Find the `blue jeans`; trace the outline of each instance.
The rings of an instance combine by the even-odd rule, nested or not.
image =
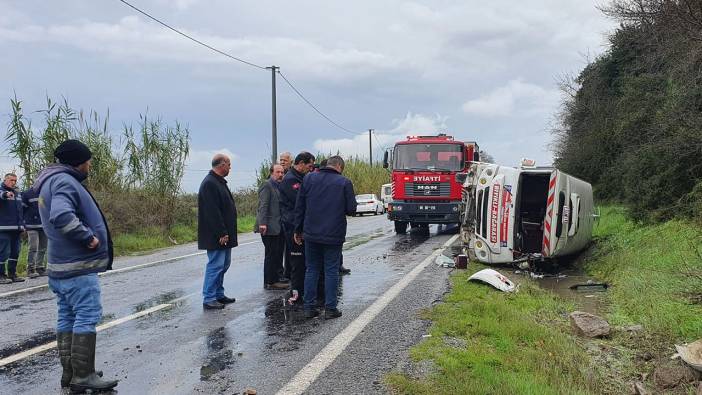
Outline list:
[[[317,287],[320,271],[324,268],[324,279],[325,309],[336,309],[337,305],[337,294],[339,278],[339,266],[341,258],[342,249],[342,245],[330,245],[313,242],[309,240],[305,242],[305,261],[306,265],[305,280],[304,306],[305,310],[311,310],[315,308],[317,299]]]
[[[48,282],[50,289],[56,294],[58,309],[57,332],[71,332],[80,334],[89,333],[96,333],[96,324],[100,321],[102,314],[102,309],[100,297],[101,292],[97,273],[93,273],[64,279],[49,278]]]
[[[230,266],[231,262],[231,248],[216,250],[207,250],[208,262],[205,271],[203,289],[203,303],[209,303],[225,296],[223,284],[224,275]]]
[[[0,231],[0,276],[5,276],[5,263],[7,260],[7,275],[13,278],[16,274],[16,268],[20,250],[20,231]]]

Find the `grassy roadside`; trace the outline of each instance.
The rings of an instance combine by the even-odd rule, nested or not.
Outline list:
[[[119,256],[146,253],[160,248],[171,247],[177,244],[182,244],[192,242],[197,240],[197,229],[196,224],[192,225],[185,225],[179,224],[171,228],[170,232],[164,233],[159,227],[154,227],[146,228],[137,233],[132,233],[116,235],[113,240],[115,256]],[[255,217],[251,215],[247,215],[238,218],[237,224],[239,233],[247,233],[252,231],[255,221]],[[22,275],[26,274],[27,248],[27,244],[23,241],[18,266],[18,272]]]
[[[467,276],[484,267],[472,263],[468,271],[454,273],[451,278],[452,289],[442,304],[425,313],[432,323],[429,336],[409,352],[415,366],[430,366],[427,373],[397,372],[387,375],[386,381],[394,393],[407,394],[516,394],[628,393],[630,382],[641,380],[649,390],[663,392],[652,380],[654,368],[670,363],[674,343],[689,342],[702,337],[702,241],[702,231],[694,224],[678,220],[656,225],[637,225],[626,218],[624,210],[617,207],[605,207],[595,230],[595,252],[586,262],[586,272],[613,285],[608,293],[608,310],[602,313],[613,326],[641,324],[644,329],[638,333],[615,332],[609,339],[587,340],[573,336],[566,316],[578,306],[540,288],[531,280],[523,280],[518,294],[504,294],[484,285],[467,283]],[[692,393],[692,387],[680,385],[667,393]]]

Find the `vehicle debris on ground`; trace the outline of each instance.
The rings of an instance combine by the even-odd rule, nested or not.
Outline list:
[[[469,277],[468,281],[477,281],[485,283],[490,285],[501,291],[506,292],[514,292],[517,288],[515,284],[505,276],[495,270],[491,269],[484,269],[475,273]]]

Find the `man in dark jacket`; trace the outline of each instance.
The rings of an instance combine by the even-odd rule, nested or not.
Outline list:
[[[295,206],[298,193],[302,185],[304,176],[314,168],[315,157],[308,152],[301,152],[295,158],[293,165],[285,175],[280,186],[281,202],[280,200],[283,226],[285,234],[286,247],[290,254],[290,287],[291,291],[297,291],[299,301],[304,293],[305,271],[304,244],[296,244],[293,240],[294,230]]]
[[[212,160],[212,169],[201,183],[198,194],[198,248],[207,250],[208,261],[205,272],[203,288],[203,306],[205,310],[218,309],[223,309],[226,304],[235,302],[235,298],[230,298],[225,295],[223,284],[224,276],[231,263],[231,249],[237,246],[237,213],[234,200],[225,178],[230,172],[231,164],[230,159],[222,154],[216,154]]]
[[[288,284],[284,282],[280,281],[280,273],[282,268],[285,242],[281,222],[280,199],[279,185],[282,180],[284,173],[284,167],[278,164],[271,166],[269,179],[260,186],[258,192],[259,200],[255,226],[254,228],[255,232],[260,233],[265,248],[264,269],[264,288],[268,290],[283,290],[288,288]]]
[[[25,280],[17,276],[16,272],[17,262],[20,251],[20,234],[24,229],[24,225],[21,195],[16,188],[17,176],[13,173],[9,173],[5,175],[3,183],[0,186],[0,284],[6,284],[14,282],[21,282]],[[5,274],[5,263],[7,260],[7,277]]]
[[[319,280],[319,272],[323,267],[325,279],[325,318],[330,319],[340,317],[342,312],[337,309],[337,291],[342,247],[345,240],[347,224],[346,216],[355,214],[357,205],[351,181],[342,175],[345,161],[339,156],[333,156],[328,159],[327,166],[318,172],[309,174],[305,177],[296,203],[295,218],[295,242],[300,244],[305,240],[306,267],[304,304],[305,316],[311,319],[319,314],[316,308],[317,292],[316,286]]]
[[[49,286],[56,296],[58,305],[57,338],[58,350],[63,369],[61,387],[70,387],[73,392],[98,391],[109,390],[117,385],[117,380],[103,380],[95,369],[96,325],[102,317],[101,292],[97,273],[111,269],[113,257],[112,241],[106,221],[97,203],[87,189],[81,183],[88,175],[91,165],[91,150],[78,140],[66,140],[57,147],[54,153],[59,162],[44,169],[39,175],[33,189],[39,193],[39,212],[43,228],[49,240],[47,273],[49,277]]]
[[[42,228],[38,205],[39,195],[34,189],[31,188],[22,193],[22,198],[24,218],[24,222],[29,246],[27,262],[27,275],[31,278],[46,275],[46,270],[45,257],[48,241],[45,233]]]

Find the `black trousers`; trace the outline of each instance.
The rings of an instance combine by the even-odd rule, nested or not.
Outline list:
[[[261,237],[265,248],[264,269],[264,284],[270,284],[280,281],[279,275],[283,262],[283,254],[285,243],[283,235],[262,235]]]
[[[294,230],[292,226],[288,224],[284,225],[285,235],[285,245],[290,257],[289,259],[290,265],[290,290],[297,290],[301,298],[304,292],[304,280],[306,268],[304,253],[304,242],[301,246],[295,243],[293,238],[294,234]]]
[[[281,272],[281,277],[284,277],[289,279],[291,278],[292,268],[292,264],[290,256],[290,250],[287,245],[287,241],[283,244],[285,245],[284,252],[284,261],[283,268]],[[283,237],[287,237],[284,234]]]

